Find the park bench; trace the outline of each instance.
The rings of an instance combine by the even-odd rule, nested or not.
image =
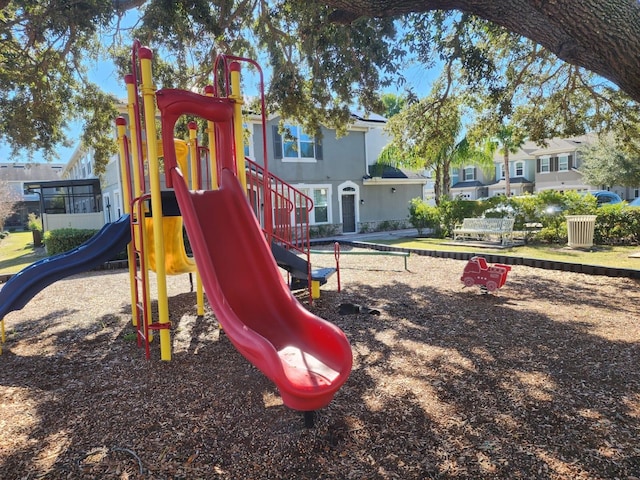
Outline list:
[[[454,235],[454,240],[458,240],[475,239],[484,241],[492,237],[497,237],[502,245],[510,245],[513,241],[513,236],[514,218],[464,218],[462,225],[456,226],[453,231]]]

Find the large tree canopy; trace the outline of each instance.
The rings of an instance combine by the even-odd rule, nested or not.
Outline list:
[[[300,121],[311,129],[322,123],[341,129],[349,120],[349,107],[355,103],[367,111],[383,111],[380,90],[402,80],[398,75],[405,61],[418,61],[427,68],[444,63],[443,77],[458,90],[468,88],[477,103],[479,118],[491,127],[514,121],[525,127],[533,138],[542,138],[563,130],[571,133],[626,124],[623,135],[636,137],[637,102],[640,98],[640,8],[636,0],[518,0],[336,1],[312,2],[297,0],[219,0],[42,0],[14,1],[0,0],[0,33],[3,44],[0,62],[0,138],[18,150],[51,152],[64,140],[63,129],[71,119],[82,118],[87,128],[83,139],[106,156],[110,148],[100,137],[109,131],[109,100],[87,81],[84,66],[100,52],[100,41],[115,28],[124,11],[138,9],[140,20],[131,34],[164,54],[165,63],[157,66],[158,86],[192,88],[210,82],[211,57],[217,52],[250,56],[270,65],[269,110]],[[112,51],[125,52],[130,43],[110,45]],[[126,53],[119,58],[121,66],[127,64]],[[577,66],[596,72],[598,78]]]
[[[532,40],[544,47],[562,60],[574,65],[583,67],[612,81],[636,101],[640,100],[640,3],[636,0],[425,0],[421,1],[395,0],[370,2],[366,0],[325,0],[326,4],[336,9],[330,16],[335,21],[350,22],[360,17],[388,17],[435,10],[456,10],[477,16]]]

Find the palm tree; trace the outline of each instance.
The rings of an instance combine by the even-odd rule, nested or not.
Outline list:
[[[510,153],[516,153],[524,143],[524,139],[522,134],[516,127],[501,125],[496,133],[495,137],[497,144],[498,151],[503,155],[503,159],[505,182],[505,194],[507,198],[511,196],[510,179],[510,172],[509,163]]]
[[[434,172],[434,189],[435,201],[438,206],[441,200],[450,196],[450,171],[452,167],[473,164],[478,166],[485,171],[493,169],[491,153],[472,144],[466,136],[462,136],[461,101],[452,96],[446,98],[431,96],[408,106],[388,120],[387,129],[393,136],[393,141],[381,153],[377,162],[402,166],[429,169]]]

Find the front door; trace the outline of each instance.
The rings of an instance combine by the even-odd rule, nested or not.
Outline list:
[[[341,195],[342,207],[342,217],[343,233],[356,233],[355,201],[355,195]]]

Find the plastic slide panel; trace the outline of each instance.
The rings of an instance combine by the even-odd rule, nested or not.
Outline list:
[[[334,325],[306,310],[291,293],[284,280],[239,182],[229,169],[221,170],[220,189],[212,191],[189,191],[180,171],[174,167],[171,171],[172,180],[197,264],[210,305],[229,339],[242,354],[276,384],[285,405],[296,410],[312,411],[326,406],[349,376],[352,365],[352,351],[344,332]]]
[[[130,226],[129,215],[123,215],[115,222],[107,224],[91,238],[75,249],[50,257],[45,258],[28,266],[12,277],[0,290],[0,318],[4,317],[9,312],[22,309],[37,293],[56,281],[71,275],[89,270],[102,264],[111,259],[119,252],[126,247],[130,240]]]

